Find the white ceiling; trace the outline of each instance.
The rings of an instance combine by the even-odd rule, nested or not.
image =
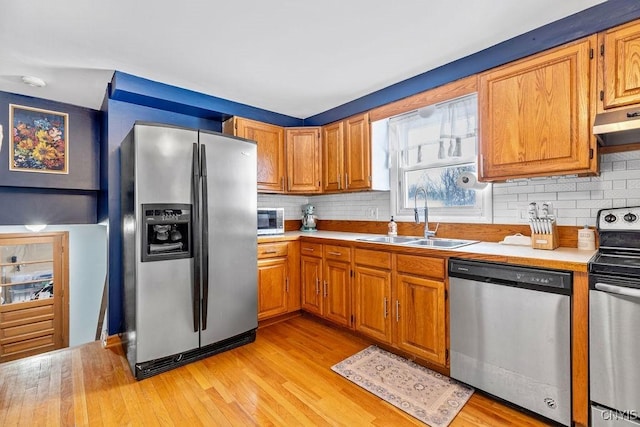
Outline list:
[[[316,1],[292,0],[133,0],[92,1],[88,0],[21,0],[3,2],[0,14],[0,90],[99,109],[114,70],[300,118],[306,118],[473,53],[600,3],[605,0],[396,0],[330,0]],[[38,76],[47,82],[46,88],[32,88],[20,82],[23,75]]]

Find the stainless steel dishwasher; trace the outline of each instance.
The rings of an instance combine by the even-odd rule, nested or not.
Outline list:
[[[473,261],[452,258],[449,262],[450,324],[450,371],[451,377],[561,424],[571,425],[571,308],[572,272],[542,269],[480,261]]]

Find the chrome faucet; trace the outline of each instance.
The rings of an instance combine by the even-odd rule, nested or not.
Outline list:
[[[417,206],[417,196],[419,192],[423,192],[425,201],[424,210],[425,219],[424,238],[434,237],[436,235],[439,224],[439,222],[434,231],[429,231],[428,210],[427,197],[427,193],[424,187],[420,186],[416,188],[414,195],[414,209],[415,223],[419,225],[420,221],[419,214]]]

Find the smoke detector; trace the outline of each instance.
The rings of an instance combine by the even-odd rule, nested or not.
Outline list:
[[[31,76],[23,76],[22,79],[23,83],[33,87],[44,87],[46,86],[46,82],[42,79],[37,77]]]

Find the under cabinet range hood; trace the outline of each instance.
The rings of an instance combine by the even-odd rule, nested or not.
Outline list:
[[[604,112],[596,115],[594,123],[593,131],[601,145],[608,146],[636,143],[640,143],[640,108],[629,108],[627,109]]]

